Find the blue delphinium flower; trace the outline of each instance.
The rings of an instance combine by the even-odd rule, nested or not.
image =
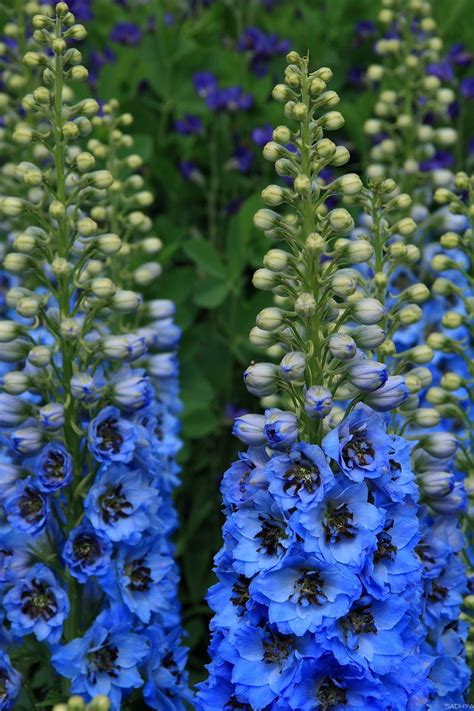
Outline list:
[[[126,45],[133,46],[137,45],[140,42],[142,35],[140,28],[134,22],[122,21],[116,24],[110,33],[110,39],[115,42]]]
[[[111,556],[113,549],[111,541],[100,534],[89,525],[83,523],[81,526],[71,531],[63,549],[62,555],[68,567],[69,572],[82,583],[85,583],[89,577],[96,576],[103,576],[109,571],[111,563]]]
[[[20,691],[21,685],[21,678],[17,671],[12,666],[6,653],[2,650],[0,653],[0,687],[1,691],[0,702],[0,711],[7,711],[12,708]]]
[[[49,443],[43,449],[38,456],[33,466],[42,489],[47,492],[53,492],[70,483],[73,475],[73,465],[71,455],[61,443]]]
[[[43,530],[47,522],[50,511],[50,506],[48,497],[38,486],[32,476],[18,481],[14,491],[4,504],[8,521],[15,529],[26,532],[32,535],[37,535]]]
[[[95,458],[101,462],[122,462],[126,463],[132,460],[137,440],[137,432],[132,423],[121,417],[120,409],[109,406],[103,409],[89,425],[88,436],[89,447]]]

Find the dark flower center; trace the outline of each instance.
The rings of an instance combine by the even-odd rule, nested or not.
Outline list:
[[[153,580],[151,576],[151,569],[145,565],[145,557],[133,561],[125,566],[125,573],[129,579],[128,589],[138,592],[145,592],[149,590]]]
[[[46,474],[47,478],[55,482],[60,482],[64,480],[66,472],[65,469],[65,457],[59,450],[54,450],[49,452],[48,456],[43,466],[44,473]]]
[[[95,562],[99,557],[101,553],[101,547],[99,542],[96,537],[88,533],[81,533],[75,537],[73,544],[73,550],[75,558],[89,565]]]
[[[103,673],[107,674],[113,678],[117,678],[119,675],[116,669],[116,663],[119,653],[117,647],[106,639],[104,646],[87,654],[88,664],[88,675],[94,682],[95,680],[96,673]]]
[[[326,512],[326,516],[323,522],[323,526],[325,533],[325,538],[326,542],[339,542],[344,538],[354,538],[357,532],[355,527],[352,525],[353,515],[345,502],[334,509],[329,508]]]
[[[284,635],[276,631],[271,631],[266,639],[263,640],[263,661],[267,663],[282,665],[283,663],[294,649],[294,639],[292,635]]]
[[[31,588],[23,591],[21,595],[21,607],[22,613],[28,615],[31,619],[36,619],[40,618],[47,621],[51,619],[56,613],[58,609],[56,598],[52,590],[43,582],[34,578],[31,584]]]
[[[400,464],[395,460],[390,458],[389,462],[391,477],[392,480],[395,481],[399,478],[402,468]]]
[[[346,616],[342,618],[341,623],[345,637],[351,632],[357,635],[362,634],[377,634],[377,629],[375,625],[374,619],[370,609],[370,605],[356,605]]]
[[[268,555],[276,555],[281,547],[281,540],[288,538],[281,523],[269,518],[259,515],[259,519],[262,523],[261,530],[256,534],[256,538],[261,539],[262,545],[256,550],[260,551],[263,548]]]
[[[321,684],[318,690],[317,699],[320,705],[320,711],[330,711],[340,704],[347,704],[347,695],[346,690],[336,685],[333,680],[328,677],[326,677]]]
[[[125,498],[122,485],[120,484],[107,490],[107,491],[100,499],[99,503],[103,519],[107,525],[108,524],[128,517],[133,509],[133,505]]]
[[[321,605],[327,597],[323,591],[324,585],[324,580],[322,577],[320,572],[314,571],[304,570],[299,578],[295,581],[295,590],[298,594],[298,603],[300,603],[304,600],[308,601],[310,604]]]
[[[19,500],[19,509],[22,517],[27,521],[31,523],[37,523],[44,517],[44,500],[40,492],[27,485]]]
[[[384,530],[377,535],[377,548],[374,553],[374,562],[379,563],[384,560],[393,561],[398,549],[392,542],[392,539],[387,529],[393,527],[393,520],[387,525]]]
[[[371,443],[366,438],[364,432],[360,431],[353,434],[350,440],[342,449],[342,456],[347,466],[352,468],[354,465],[359,466],[367,466],[373,462],[375,455],[374,449]]]
[[[224,708],[225,711],[253,711],[252,707],[249,704],[241,702],[233,695],[225,705]]]
[[[435,564],[436,560],[435,556],[431,553],[431,549],[430,545],[424,542],[420,542],[414,549],[420,559],[425,565],[425,567]]]
[[[118,419],[111,417],[100,423],[97,428],[97,433],[101,440],[99,447],[102,451],[110,452],[115,455],[119,453],[124,440],[118,429]]]
[[[1,669],[0,672],[0,700],[4,700],[8,698],[8,691],[7,687],[8,681],[8,676],[5,670]]]
[[[240,574],[238,578],[233,585],[232,590],[234,594],[231,598],[232,604],[241,608],[245,607],[250,598],[249,587],[251,580]]]
[[[431,602],[441,602],[445,600],[448,594],[448,589],[435,581],[433,581],[431,585],[431,590],[427,596]]]
[[[284,476],[286,480],[283,488],[284,488],[285,493],[294,488],[295,495],[303,489],[312,494],[320,484],[321,481],[319,469],[315,466],[306,465],[300,464],[286,471]]]

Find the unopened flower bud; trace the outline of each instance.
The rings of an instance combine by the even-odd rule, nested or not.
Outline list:
[[[291,139],[291,130],[286,126],[282,125],[275,128],[272,135],[273,140],[279,143],[284,145],[289,143]]]
[[[13,133],[12,138],[13,142],[19,145],[28,145],[33,139],[33,132],[32,128],[25,124],[18,125]]]
[[[285,190],[281,186],[275,185],[269,185],[262,191],[261,195],[263,200],[267,205],[276,206],[282,203],[285,197]]]
[[[277,378],[278,374],[278,369],[276,365],[272,363],[254,363],[248,367],[244,373],[244,382],[249,392],[259,397],[263,397],[274,393],[276,389]]]
[[[281,379],[287,382],[302,382],[304,376],[306,365],[306,355],[302,352],[295,351],[286,354],[280,362],[279,371]]]
[[[278,285],[279,279],[275,273],[270,270],[265,268],[261,268],[256,271],[253,276],[252,281],[255,288],[266,291],[270,291]]]
[[[317,256],[323,253],[326,249],[326,243],[323,237],[318,233],[310,233],[307,238],[305,243],[305,247],[307,251],[310,255]]]
[[[5,270],[14,273],[21,273],[27,268],[29,264],[28,255],[16,252],[11,252],[6,255],[3,261],[3,266]]]
[[[55,200],[50,203],[49,209],[49,214],[52,219],[57,221],[61,221],[65,218],[66,212],[65,205],[59,201]]]
[[[92,154],[86,151],[82,152],[76,157],[75,162],[78,169],[81,173],[90,172],[95,166],[96,160]]]
[[[45,367],[49,365],[51,361],[51,352],[49,348],[45,346],[35,346],[29,351],[28,356],[28,361],[34,366],[40,368]]]
[[[304,399],[304,408],[307,415],[312,419],[323,419],[331,412],[333,401],[332,395],[329,390],[321,386],[312,386],[305,392]]]
[[[274,341],[274,338],[271,332],[263,330],[255,326],[251,330],[249,334],[249,339],[252,344],[253,345],[260,348],[267,348],[273,345]]]
[[[274,272],[282,272],[287,268],[289,260],[289,253],[283,250],[279,249],[272,249],[268,251],[263,260],[264,265],[270,270]]]
[[[406,326],[411,325],[420,321],[423,317],[423,313],[420,307],[416,304],[409,304],[398,311],[397,314],[398,319],[401,324]]]
[[[274,228],[279,224],[280,220],[280,215],[273,211],[265,208],[261,208],[263,209],[258,210],[253,219],[255,226],[259,229],[266,231],[270,230]]]
[[[22,371],[11,371],[4,374],[2,381],[2,385],[5,392],[14,395],[20,395],[27,391],[30,385],[30,380],[27,374]]]
[[[283,103],[289,99],[294,95],[291,91],[286,85],[282,84],[277,84],[272,91],[272,97],[277,101]]]
[[[272,331],[278,328],[282,325],[284,318],[284,314],[281,309],[274,307],[269,307],[264,309],[257,315],[256,322],[257,326],[263,330],[268,331]]]
[[[162,249],[163,245],[162,241],[157,237],[149,237],[144,239],[143,239],[140,245],[142,249],[146,254],[151,255],[157,254]]]
[[[315,299],[313,295],[309,293],[303,293],[296,299],[294,307],[297,314],[304,318],[308,318],[315,314],[316,308],[316,303]]]
[[[413,412],[410,419],[414,424],[423,428],[431,428],[436,426],[441,422],[441,417],[438,411],[432,408],[419,408]]]
[[[299,121],[303,121],[307,118],[308,114],[308,108],[306,104],[301,102],[299,102],[294,105],[292,112],[294,118]]]
[[[122,313],[127,313],[136,311],[140,306],[142,301],[140,295],[133,291],[127,290],[117,290],[114,295],[111,302],[111,306],[113,309]]]
[[[311,180],[306,176],[301,174],[296,177],[294,181],[294,188],[296,192],[300,195],[309,195],[311,188]]]
[[[17,217],[23,212],[24,208],[23,202],[21,199],[13,197],[6,197],[4,198],[0,198],[0,213],[2,213],[8,217]]]
[[[337,184],[338,188],[343,194],[347,196],[351,196],[359,193],[363,186],[362,182],[359,176],[355,173],[351,173],[343,176],[337,180]]]
[[[382,320],[385,314],[384,309],[381,303],[375,299],[371,298],[363,298],[357,301],[356,301],[351,304],[351,311],[355,320],[364,325],[371,325],[376,324]]]
[[[370,241],[363,239],[357,239],[359,240],[352,241],[347,245],[346,252],[349,261],[355,264],[367,262],[372,256],[374,251]]]
[[[337,111],[330,111],[323,115],[318,121],[321,126],[327,130],[336,130],[340,128],[344,125],[344,119],[341,113]]]
[[[162,272],[162,266],[157,262],[148,262],[141,265],[134,271],[133,275],[135,283],[141,286],[147,286],[150,284],[160,276]]]
[[[234,436],[238,437],[244,443],[251,446],[258,446],[266,443],[267,439],[264,431],[265,419],[264,415],[252,414],[245,414],[236,418],[234,421],[232,432]]]
[[[118,235],[112,233],[109,233],[101,235],[97,238],[96,245],[98,250],[104,254],[109,255],[115,254],[119,251],[122,246],[122,241]]]

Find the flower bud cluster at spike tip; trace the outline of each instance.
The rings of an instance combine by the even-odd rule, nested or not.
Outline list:
[[[0,194],[0,213],[10,231],[3,267],[9,280],[0,327],[0,434],[2,449],[0,480],[3,526],[0,533],[2,556],[2,609],[9,632],[0,664],[3,709],[14,707],[22,678],[31,679],[39,644],[52,661],[48,691],[57,699],[68,684],[73,697],[60,710],[118,711],[132,691],[148,708],[161,709],[168,704],[181,711],[190,699],[185,671],[186,651],[181,645],[180,611],[177,592],[178,574],[171,537],[178,523],[171,495],[179,482],[176,456],[180,448],[177,348],[181,332],[174,322],[174,304],[164,298],[145,303],[139,291],[159,274],[160,267],[149,258],[160,250],[160,240],[150,234],[152,222],[143,210],[153,201],[140,176],[133,174],[139,166],[138,156],[125,154],[132,141],[119,130],[131,122],[128,113],[106,120],[117,106],[111,101],[99,121],[96,100],[75,98],[72,84],[83,77],[70,69],[78,56],[67,48],[86,34],[65,3],[57,3],[53,12],[33,17],[35,51],[43,70],[22,103],[26,111],[25,130],[19,134],[23,157],[15,169],[13,191]],[[31,691],[35,706],[44,702],[43,691],[33,683]],[[23,188],[26,183],[42,193],[39,199]],[[96,128],[107,149],[101,152]],[[11,651],[15,660],[14,669],[6,653]]]
[[[421,188],[415,192],[423,202],[427,198],[422,193],[423,184],[444,185],[451,179],[454,159],[450,152],[457,139],[457,132],[452,126],[457,107],[455,93],[451,87],[453,77],[448,61],[443,55],[443,41],[438,35],[436,22],[433,18],[435,3],[429,1],[393,0],[389,8],[380,12],[381,35],[375,46],[378,63],[367,67],[366,82],[373,88],[379,89],[374,108],[374,115],[365,122],[364,129],[372,144],[368,173],[370,177],[393,177],[399,181],[403,189]]]
[[[273,403],[261,414],[246,414],[235,419],[234,434],[249,447],[225,473],[222,484],[225,518],[223,529],[224,546],[215,558],[218,583],[209,590],[208,601],[214,612],[208,680],[200,684],[195,706],[201,711],[238,708],[264,711],[343,708],[387,709],[387,693],[393,709],[426,708],[436,689],[428,676],[434,656],[425,656],[424,628],[418,623],[423,611],[423,565],[416,547],[420,540],[419,490],[411,463],[411,442],[387,430],[385,417],[372,409],[391,410],[405,403],[409,393],[403,375],[391,375],[384,354],[391,308],[369,291],[366,273],[376,250],[370,238],[355,235],[352,209],[355,197],[371,193],[351,174],[323,180],[319,171],[344,164],[348,156],[323,134],[342,125],[342,116],[334,110],[338,96],[326,87],[332,76],[330,68],[308,71],[308,59],[290,51],[284,84],[276,85],[272,97],[283,103],[285,116],[292,121],[288,134],[280,125],[263,156],[274,161],[277,174],[292,179],[294,187],[262,192],[268,207],[257,212],[254,223],[279,245],[264,258],[265,269],[274,274],[275,306],[263,309],[251,334],[252,343],[268,350],[268,360],[252,363],[243,376],[249,391]],[[328,196],[339,198],[339,207],[331,208],[325,202]],[[271,278],[265,275],[265,291]]]

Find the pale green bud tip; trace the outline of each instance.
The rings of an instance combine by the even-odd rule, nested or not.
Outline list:
[[[316,308],[316,303],[315,299],[313,295],[309,293],[303,293],[296,299],[295,304],[295,309],[296,313],[304,318],[308,318],[315,314]]]
[[[99,695],[94,698],[90,705],[89,711],[109,711],[111,707],[111,703],[107,697],[103,695]]]
[[[84,711],[85,707],[85,703],[83,698],[77,695],[71,697],[68,701],[68,711]]]

